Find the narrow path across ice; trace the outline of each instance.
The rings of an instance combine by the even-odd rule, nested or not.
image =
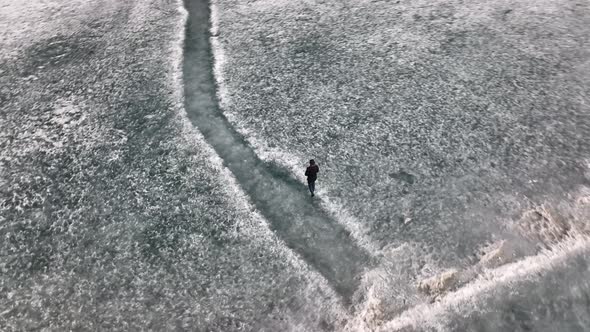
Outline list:
[[[318,271],[333,285],[334,289],[348,301],[358,285],[358,277],[371,257],[351,239],[347,231],[309,198],[305,187],[287,172],[276,167],[262,162],[244,140],[232,127],[219,109],[216,98],[216,87],[212,69],[213,64],[209,39],[209,4],[207,0],[185,0],[185,6],[189,13],[186,32],[184,63],[185,103],[187,113],[191,121],[201,132],[235,176],[241,186],[264,216],[270,223],[273,230],[293,250]]]

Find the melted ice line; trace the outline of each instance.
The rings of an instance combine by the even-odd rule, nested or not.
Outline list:
[[[291,249],[298,253],[305,261],[319,271],[345,299],[349,300],[358,285],[358,278],[371,257],[351,239],[348,232],[308,197],[305,186],[291,177],[289,173],[275,166],[262,162],[239,134],[231,126],[220,110],[216,98],[216,89],[210,45],[210,29],[209,24],[210,8],[207,0],[184,0],[189,14],[186,31],[184,62],[183,67],[186,111],[191,122],[200,130],[207,141],[216,151],[255,205],[269,222],[271,227]]]

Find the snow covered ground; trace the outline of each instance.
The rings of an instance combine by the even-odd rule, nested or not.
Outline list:
[[[40,330],[356,331],[473,330],[588,330],[590,177],[589,43],[590,11],[587,1],[457,1],[215,0],[211,15],[214,68],[221,111],[257,154],[249,160],[266,177],[258,158],[290,173],[268,183],[301,183],[301,196],[306,195],[302,173],[307,159],[316,158],[321,168],[316,204],[326,211],[313,232],[298,234],[276,228],[285,221],[260,208],[267,197],[252,191],[235,163],[206,135],[185,108],[182,60],[187,14],[181,1],[145,0],[119,1],[44,0],[28,1],[0,0],[0,331]],[[337,228],[344,247],[369,254],[366,270],[357,276],[359,285],[347,305],[338,292],[337,276],[322,272],[322,263],[308,257],[315,241]],[[333,265],[346,250],[319,253]],[[287,207],[310,206],[297,197]]]
[[[46,330],[193,330],[206,331],[308,329],[319,324],[329,326],[342,320],[340,301],[324,280],[283,245],[254,210],[220,160],[186,118],[183,107],[181,64],[186,13],[178,1],[0,1],[1,44],[0,84],[0,331]]]
[[[381,263],[365,274],[356,303],[357,316],[348,326],[351,330],[398,326],[384,324],[408,309],[443,299],[448,289],[462,289],[475,299],[463,307],[461,315],[500,312],[497,316],[486,314],[489,329],[525,329],[531,319],[549,331],[557,325],[544,324],[554,317],[542,310],[505,324],[506,318],[512,315],[513,303],[502,297],[480,303],[470,290],[485,270],[533,256],[550,271],[553,267],[540,252],[550,247],[564,259],[570,252],[554,246],[568,238],[583,239],[588,236],[588,196],[590,144],[590,83],[590,8],[586,1],[261,1],[216,0],[213,25],[221,106],[228,119],[265,160],[284,166],[300,179],[307,159],[314,158],[323,170],[319,182],[321,204],[347,226],[355,240],[370,250]],[[537,293],[559,281],[549,273],[532,287],[497,280],[498,296],[512,290]],[[571,271],[562,271],[583,294],[588,294],[586,264],[573,265]],[[439,321],[438,330],[472,327],[451,319]],[[587,324],[587,315],[559,326],[575,329]],[[582,311],[585,304],[570,297],[562,301]],[[512,302],[525,307],[535,301],[521,298]],[[577,257],[587,262],[587,252]],[[433,285],[419,287],[429,280]]]
[[[466,252],[457,246],[470,246],[465,240],[478,243],[503,222],[499,220],[520,214],[527,201],[538,202],[568,193],[584,182],[590,145],[584,143],[590,133],[588,106],[588,6],[586,2],[565,1],[557,2],[497,1],[491,2],[417,1],[292,1],[217,1],[219,16],[218,40],[223,50],[225,66],[222,76],[227,96],[223,105],[228,117],[268,159],[275,159],[298,172],[311,156],[322,161],[321,185],[328,200],[346,207],[361,223],[369,225],[372,240],[384,244],[418,238],[430,243],[438,241],[443,253]],[[467,240],[461,230],[467,225],[472,230]],[[413,218],[412,227],[406,227],[399,221]]]

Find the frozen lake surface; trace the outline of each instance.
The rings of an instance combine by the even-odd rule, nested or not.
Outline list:
[[[55,0],[24,2],[0,0],[0,325],[1,331],[50,330],[351,331],[578,331],[590,328],[589,276],[590,139],[590,7],[585,1],[331,1],[215,0],[210,10],[206,0],[167,1]],[[309,199],[302,172],[310,157],[320,162],[319,196]]]
[[[579,329],[587,323],[587,315],[572,314],[588,309],[588,302],[572,295],[578,291],[587,295],[586,250],[568,252],[567,248],[587,238],[589,137],[590,133],[588,24],[590,15],[587,3],[576,1],[470,1],[328,1],[308,1],[215,1],[214,29],[221,106],[229,120],[265,160],[274,162],[298,175],[308,158],[319,160],[323,173],[319,181],[321,204],[334,213],[352,233],[352,237],[371,250],[379,262],[375,269],[365,274],[360,292],[367,295],[356,304],[360,317],[372,316],[373,324],[361,318],[346,326],[378,329],[407,328],[525,330]],[[495,254],[503,257],[494,267],[510,262],[508,277],[490,283],[489,260]],[[566,274],[567,286],[575,284],[577,291],[558,299],[546,293],[560,281],[558,274]],[[550,253],[579,262],[566,271],[557,269],[546,256]],[[488,322],[480,326],[458,321],[461,317]],[[547,312],[548,302],[569,308]],[[528,283],[537,269],[544,271],[535,283]],[[521,274],[525,261],[537,267]],[[496,292],[499,297],[477,293]],[[456,291],[444,297],[448,288]]]

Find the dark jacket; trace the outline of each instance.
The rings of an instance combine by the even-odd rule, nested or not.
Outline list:
[[[315,181],[317,178],[317,174],[319,171],[319,167],[317,164],[313,164],[315,165],[308,166],[305,172],[306,177],[307,175],[307,180],[310,181]]]

